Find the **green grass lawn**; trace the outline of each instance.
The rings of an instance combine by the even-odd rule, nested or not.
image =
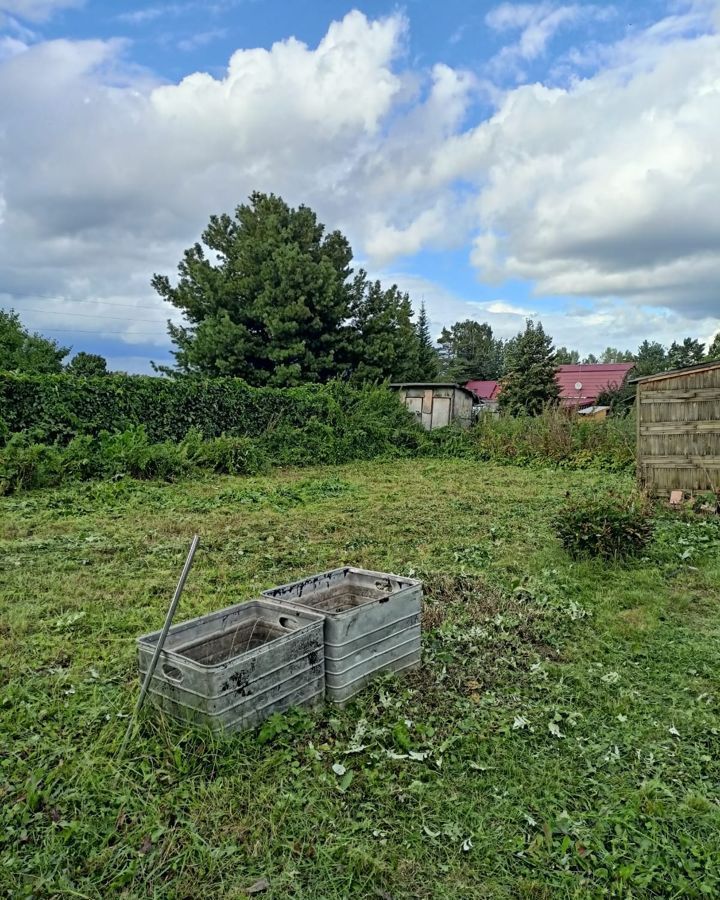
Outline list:
[[[0,499],[0,895],[14,897],[240,898],[261,878],[269,882],[262,898],[411,898],[720,896],[720,531],[714,522],[662,518],[647,558],[632,564],[572,563],[548,527],[566,494],[632,489],[626,476],[495,467],[467,461],[421,460],[282,472],[256,479],[220,478],[164,486],[122,480]],[[160,627],[193,531],[203,540],[176,619],[180,620],[232,604],[302,574],[347,564],[416,575],[425,581],[424,665],[406,677],[382,677],[348,707],[276,716],[263,730],[225,738],[162,720],[149,705],[124,763],[114,762],[137,692],[135,637]]]

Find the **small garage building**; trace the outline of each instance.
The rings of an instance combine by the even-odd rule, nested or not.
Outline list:
[[[636,405],[637,415],[637,465],[639,482],[653,495],[664,496],[674,489],[687,492],[720,491],[720,359],[687,368],[636,379],[637,389]]]
[[[401,400],[407,408],[415,414],[419,423],[428,430],[455,424],[468,428],[472,421],[475,396],[472,392],[455,383],[400,383],[389,385],[398,392]]]

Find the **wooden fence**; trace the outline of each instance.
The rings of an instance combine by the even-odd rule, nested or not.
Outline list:
[[[676,488],[691,493],[711,490],[720,491],[720,360],[676,372],[647,377],[637,382],[637,456],[639,481],[651,494],[664,495]]]

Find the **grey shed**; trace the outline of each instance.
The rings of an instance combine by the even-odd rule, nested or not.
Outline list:
[[[455,383],[396,383],[389,386],[398,392],[401,401],[416,417],[419,423],[428,430],[455,424],[468,428],[472,421],[475,396],[471,391]]]

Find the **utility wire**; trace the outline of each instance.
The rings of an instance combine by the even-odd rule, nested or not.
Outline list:
[[[114,331],[106,329],[93,330],[73,329],[65,329],[49,328],[42,326],[42,332],[64,333],[75,334],[92,334],[101,337],[105,335],[112,334],[131,336],[140,335],[157,336],[158,331],[130,331],[126,330]]]
[[[99,315],[88,313],[80,313],[67,311],[40,309],[32,307],[23,307],[22,312],[34,312],[42,314],[63,315],[83,317],[97,319],[113,319],[123,321],[128,321],[129,317],[124,316]],[[138,322],[144,322],[153,324],[164,325],[165,321],[145,319],[138,319],[133,317],[131,321]]]

